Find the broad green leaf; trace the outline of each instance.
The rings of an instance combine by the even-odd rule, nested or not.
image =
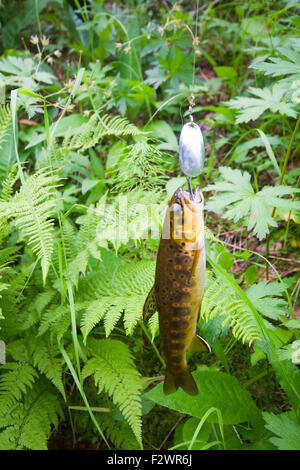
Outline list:
[[[106,160],[106,169],[112,168],[116,167],[126,147],[126,145],[123,141],[119,141],[115,143],[109,148]]]
[[[237,76],[237,72],[236,71],[233,67],[229,66],[217,66],[219,67],[214,67],[215,72],[217,73],[218,77],[229,80],[233,79]]]
[[[62,118],[57,125],[56,128],[55,123],[50,126],[49,133],[53,132],[53,137],[62,137],[66,135],[67,131],[71,130],[73,132],[88,121],[88,118],[83,116],[79,114],[73,114]],[[30,141],[25,148],[26,150],[37,145],[37,144],[46,140],[47,136],[45,131],[43,131]]]
[[[174,177],[169,180],[166,185],[166,189],[168,197],[171,198],[176,190],[181,186],[183,186],[186,182],[186,177]]]
[[[213,407],[218,408],[221,412],[224,424],[235,424],[247,422],[258,423],[261,419],[259,411],[247,390],[243,388],[237,379],[221,372],[209,371],[201,371],[197,370],[193,375],[198,387],[199,393],[195,396],[188,395],[180,388],[174,394],[168,395],[163,395],[163,385],[159,384],[145,395],[146,397],[158,404],[201,419],[208,410]],[[217,423],[217,417],[212,413],[209,420]]]
[[[81,188],[83,196],[85,194],[91,189],[98,184],[100,180],[96,179],[91,179],[85,178],[82,183],[82,188]]]
[[[241,25],[242,29],[246,34],[251,36],[254,38],[260,37],[263,33],[266,27],[266,17],[262,15],[260,16],[252,16],[243,19]]]
[[[151,123],[146,127],[145,131],[151,131],[153,137],[162,139],[163,141],[162,143],[158,144],[158,148],[165,150],[173,151],[178,152],[179,147],[177,138],[173,131],[171,127],[167,122],[163,121],[157,121]]]
[[[244,274],[245,282],[249,285],[253,284],[257,278],[258,270],[258,269],[256,265],[250,265],[246,270]]]

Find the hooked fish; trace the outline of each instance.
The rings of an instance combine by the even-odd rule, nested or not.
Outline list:
[[[174,393],[181,386],[185,392],[195,396],[199,391],[186,362],[186,350],[191,353],[210,348],[207,342],[196,334],[196,329],[200,314],[201,304],[204,292],[206,264],[204,237],[204,223],[203,216],[204,198],[198,186],[192,198],[190,194],[181,188],[177,190],[170,201],[165,219],[157,257],[155,283],[146,300],[144,307],[144,318],[150,317],[157,310],[159,314],[159,325],[163,346],[163,355],[166,360],[166,369],[164,385],[164,394]]]

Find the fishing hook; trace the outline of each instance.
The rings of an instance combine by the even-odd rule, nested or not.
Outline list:
[[[190,194],[193,201],[194,201],[194,197],[193,192],[191,185],[190,177],[187,176],[186,179],[187,177],[187,181]]]

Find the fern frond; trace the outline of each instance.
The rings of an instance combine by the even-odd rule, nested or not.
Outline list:
[[[101,197],[96,206],[92,204],[88,207],[86,212],[87,213],[77,218],[76,222],[80,224],[78,235],[76,241],[76,246],[78,251],[80,251],[84,248],[94,246],[96,239],[98,226],[101,222],[103,217],[102,208],[105,207],[107,198],[107,193]],[[99,260],[99,254],[98,257]]]
[[[1,250],[0,251],[0,268],[2,268],[3,269],[8,263],[13,261],[16,257],[17,256],[11,256],[19,250],[19,247],[17,246],[12,246],[10,247],[4,248]]]
[[[115,190],[125,192],[129,191],[136,187],[153,191],[160,185],[166,184],[168,177],[166,173],[173,159],[172,155],[160,151],[157,146],[154,145],[146,139],[144,139],[126,147],[123,151],[120,159],[118,163],[118,173],[115,179]]]
[[[82,304],[82,305],[85,310],[81,317],[81,329],[83,334],[84,342],[86,342],[87,337],[90,332],[103,318],[107,312],[108,307],[110,302],[110,297],[102,297],[102,298],[91,302],[87,302]]]
[[[126,333],[131,335],[142,314],[142,310],[145,299],[149,291],[153,284],[155,265],[155,261],[142,261],[140,262],[123,265],[110,271],[105,265],[97,272],[83,280],[81,284],[81,290],[84,294],[84,299],[93,299],[91,303],[86,303],[86,309],[81,318],[81,327],[85,341],[91,329],[101,320],[104,319],[104,325],[107,337],[110,334],[124,311],[124,315],[123,319]],[[100,300],[93,300],[96,298]]]
[[[118,406],[134,433],[140,445],[142,446],[141,421],[141,384],[140,375],[135,366],[133,361],[133,357],[128,347],[122,341],[106,339],[107,340],[90,340],[88,347],[93,357],[87,361],[82,372],[84,378],[93,375],[95,382],[99,389],[99,393],[104,390],[113,398],[113,402]]]
[[[60,356],[59,358],[54,357],[60,354],[59,350],[52,345],[49,340],[44,337],[42,338],[32,338],[30,344],[30,348],[32,351],[33,361],[33,365],[51,381],[55,385],[65,399],[64,387],[62,380],[62,371],[63,361]]]
[[[1,145],[5,138],[11,123],[12,116],[11,114],[11,110],[9,105],[1,105],[0,108],[0,147],[1,149]]]
[[[202,303],[201,311],[201,315],[204,319],[209,320],[214,318],[217,316],[224,317],[222,324],[223,327],[228,324],[232,329],[232,333],[236,338],[249,343],[256,340],[261,339],[261,334],[252,312],[242,299],[238,298],[236,293],[229,284],[224,281],[220,276],[214,277],[212,272],[208,270],[207,275],[206,288]]]
[[[62,224],[62,230],[64,254],[67,262],[70,262],[73,258],[76,253],[75,245],[75,241],[76,231],[74,225],[67,219],[65,219]]]
[[[1,409],[0,422],[0,446],[1,450],[23,449],[42,450],[47,450],[47,441],[53,424],[56,428],[58,424],[58,416],[62,414],[59,397],[49,387],[49,382],[43,380],[39,380],[30,392],[26,393],[25,398],[17,403],[8,413],[4,415]]]
[[[57,293],[58,292],[54,289],[48,288],[48,289],[44,291],[39,293],[35,296],[34,300],[31,305],[30,303],[29,310],[33,309],[37,311],[40,316],[42,312],[53,299]]]
[[[12,193],[13,193],[13,187],[18,178],[17,168],[16,164],[12,169],[9,174],[4,180],[2,183],[0,195],[0,204],[3,203],[7,203],[10,201]],[[8,216],[2,216],[0,220],[0,243],[6,234],[6,230],[8,225]]]
[[[10,199],[13,192],[13,187],[18,178],[18,168],[16,164],[12,169],[9,174],[3,182],[2,184],[0,197],[0,201],[3,202],[9,202]]]
[[[63,167],[66,163],[70,161],[70,156],[69,152],[58,146],[56,140],[53,140],[46,150],[44,147],[42,157],[40,163],[40,167],[50,167],[56,169]]]
[[[77,241],[79,234],[76,230],[73,224],[72,224],[66,219],[62,226],[62,235],[63,257],[62,264],[63,262],[63,270],[65,273],[67,279],[71,280],[74,285],[77,286],[79,274],[85,274],[88,262],[89,254],[89,248],[82,244],[78,246],[79,245]]]
[[[44,170],[41,170],[27,178],[26,186],[22,186],[20,190],[13,198],[10,202],[0,204],[0,209],[9,217],[13,217],[16,225],[23,235],[28,240],[28,244],[41,261],[44,283],[46,278],[51,260],[53,249],[53,221],[49,216],[55,204],[54,195],[54,190],[58,183],[58,176]]]
[[[54,304],[48,309],[43,313],[38,332],[38,336],[45,334],[50,328],[51,337],[61,339],[64,334],[68,329],[71,322],[70,309],[70,305],[56,305]]]
[[[33,367],[27,363],[17,362],[10,363],[6,363],[0,367],[0,414],[4,416],[14,404],[21,399],[22,395],[27,392],[27,388],[31,388],[37,376],[37,374]]]
[[[115,136],[138,135],[142,133],[136,126],[130,123],[127,119],[116,116],[111,117],[108,115],[104,115],[101,119],[97,113],[89,119],[88,123],[84,124],[74,132],[67,134],[63,142],[63,148],[69,150],[77,149],[81,151],[84,151],[89,148],[93,147],[105,136]]]
[[[51,261],[53,265],[54,269],[53,271],[61,272],[66,281],[70,281],[77,287],[79,276],[81,274],[85,274],[91,249],[91,244],[81,243],[78,242],[79,232],[74,225],[67,218],[62,222],[61,230],[55,230],[54,243],[58,246],[58,250],[54,250]],[[53,272],[49,274],[51,280],[54,278]]]
[[[153,341],[156,335],[159,330],[159,321],[158,312],[156,312],[150,317],[148,322],[147,324],[150,331],[151,332],[152,340]]]
[[[120,421],[112,420],[110,414],[102,414],[104,415],[101,420],[101,427],[106,436],[109,438],[111,442],[115,445],[116,449],[133,450],[139,450],[140,446],[129,424],[125,421]]]

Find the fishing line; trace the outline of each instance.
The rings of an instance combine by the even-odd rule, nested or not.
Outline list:
[[[199,3],[199,0],[197,0],[196,9],[195,31],[194,35],[189,26],[188,28],[191,33],[193,39],[194,53],[193,63],[192,86],[192,91],[188,99],[189,105],[188,112],[189,110],[189,117],[190,121],[189,125],[191,128],[195,128],[196,124],[194,124],[193,113],[193,107],[195,104],[195,98],[193,92],[195,82],[196,64],[196,49],[195,51],[198,28]],[[182,169],[186,176],[188,185],[189,192],[192,200],[194,201],[194,196],[191,183],[190,177],[194,175],[188,173],[192,170],[186,168],[186,171],[184,171],[184,159],[188,159],[191,160],[193,151],[195,149],[192,149],[192,153],[190,151],[194,143],[191,143],[190,149],[187,148],[184,153],[183,148],[184,147],[180,146],[180,160]],[[180,140],[180,144],[182,141],[182,133],[181,132]],[[202,158],[200,157],[199,163],[202,164]],[[183,132],[186,126],[183,126],[182,132]],[[189,134],[191,138],[194,134]],[[189,142],[185,145],[188,147]],[[183,156],[187,154],[189,156]]]
[[[198,27],[198,23],[199,7],[199,0],[197,0],[196,11],[196,18],[195,33],[194,38],[197,38]],[[192,87],[194,87],[195,74],[196,58],[195,43],[194,46],[194,57],[193,72],[192,83]]]

